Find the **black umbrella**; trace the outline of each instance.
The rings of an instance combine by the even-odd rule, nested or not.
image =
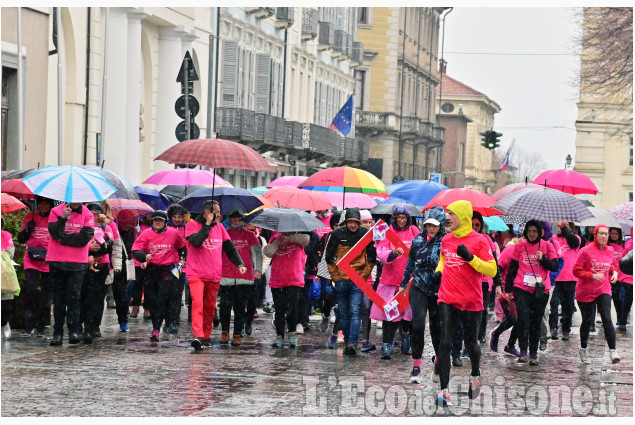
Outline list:
[[[171,202],[176,203],[185,197],[195,192],[200,189],[207,189],[209,186],[201,185],[167,185],[161,190],[159,192],[169,199]]]
[[[262,228],[279,232],[306,232],[314,230],[324,226],[324,224],[310,214],[302,210],[281,208],[269,208],[264,210],[255,217],[251,218],[248,216],[245,217],[245,222]]]
[[[118,190],[110,196],[114,197],[126,199],[134,199],[138,201],[139,197],[131,183],[123,177],[107,169],[98,166],[90,165],[79,165],[78,167],[86,169],[100,173],[105,179]]]
[[[373,215],[388,215],[392,216],[394,205],[403,205],[403,203],[393,203],[391,204],[380,204],[371,209],[370,212]],[[423,216],[422,209],[412,204],[406,203],[405,205],[409,208],[412,218],[422,218]]]

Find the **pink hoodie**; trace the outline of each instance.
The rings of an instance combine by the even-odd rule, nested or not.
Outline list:
[[[391,242],[386,238],[377,245],[377,257],[383,264],[383,268],[380,283],[395,286],[400,286],[408,259],[408,255],[400,255],[388,263],[388,257],[395,248]],[[396,231],[393,226],[391,231],[395,232],[399,239],[410,249],[412,241],[420,232],[416,226],[412,225],[405,231]]]
[[[573,273],[578,279],[576,287],[576,300],[580,302],[591,302],[597,299],[600,295],[605,294],[612,295],[612,290],[610,280],[611,276],[616,269],[613,263],[613,248],[607,245],[602,250],[597,241],[597,233],[599,228],[605,228],[608,230],[607,226],[601,224],[595,227],[594,234],[594,242],[587,245],[579,251],[578,257],[573,269]],[[592,276],[597,273],[602,273],[605,277],[601,280],[594,280]]]

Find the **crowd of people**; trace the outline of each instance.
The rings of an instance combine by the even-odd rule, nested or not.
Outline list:
[[[63,345],[66,324],[69,344],[89,344],[101,336],[100,327],[107,297],[111,291],[121,332],[129,332],[128,320],[141,314],[153,323],[149,341],[158,342],[162,333],[179,333],[182,305],[186,305],[193,335],[191,345],[196,352],[210,345],[213,328],[221,327],[219,343],[240,346],[244,335],[252,335],[252,323],[261,311],[272,313],[276,336],[271,345],[277,349],[297,347],[299,333],[313,329],[328,333],[326,348],[334,350],[339,338],[344,342],[343,354],[352,356],[377,350],[369,335],[372,321],[381,329],[380,359],[390,360],[398,351],[413,358],[409,382],[421,383],[426,319],[433,348],[431,380],[440,384],[437,405],[452,404],[448,387],[451,366],[460,367],[462,350],[471,361],[468,397],[477,398],[481,387],[480,357],[486,345],[486,326],[492,315],[501,323],[490,333],[489,349],[497,353],[503,332],[512,329],[503,351],[532,366],[539,365],[538,352],[546,350],[549,339],[571,340],[572,317],[577,306],[582,317],[579,354],[582,364],[591,364],[587,345],[599,312],[612,363],[621,361],[616,349],[617,333],[611,318],[611,303],[616,308],[618,332],[626,332],[633,297],[632,262],[632,241],[622,238],[622,229],[602,225],[580,230],[574,223],[531,220],[506,232],[486,232],[483,218],[466,200],[428,210],[419,228],[406,205],[396,205],[391,216],[383,217],[400,244],[378,233],[349,263],[369,288],[361,287],[336,264],[372,229],[378,217],[354,207],[338,213],[324,210],[313,213],[325,226],[310,232],[280,233],[258,228],[244,222],[244,212],[237,208],[224,217],[216,200],[203,203],[201,214],[191,214],[178,203],[140,219],[122,209],[115,219],[107,201],[54,205],[54,201],[37,196],[34,210],[26,216],[16,240],[25,245],[23,291],[25,324],[21,334],[45,336],[53,305],[53,332],[50,346]],[[370,287],[385,301],[406,296],[410,304],[394,317],[368,296]],[[13,294],[2,294],[2,335],[9,339]],[[2,251],[14,256],[13,235],[2,229]],[[309,318],[313,311],[322,315],[321,323],[312,327]]]

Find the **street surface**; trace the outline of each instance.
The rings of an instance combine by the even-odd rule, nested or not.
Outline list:
[[[270,314],[262,314],[254,322],[254,335],[244,337],[242,347],[218,345],[219,329],[213,331],[214,346],[196,354],[190,347],[192,331],[185,319],[178,335],[161,334],[161,342],[154,344],[148,341],[152,325],[141,317],[130,319],[130,334],[120,334],[114,310],[106,310],[101,328],[103,336],[89,345],[68,346],[66,334],[63,347],[50,347],[51,329],[47,330],[47,339],[21,336],[16,329],[11,339],[2,342],[1,407],[3,417],[28,416],[406,416],[592,416],[627,417],[633,415],[633,369],[632,328],[629,323],[626,335],[618,332],[617,348],[622,360],[617,364],[611,364],[601,325],[597,325],[599,333],[588,341],[593,365],[583,367],[578,356],[580,315],[576,312],[571,342],[550,341],[547,351],[540,353],[539,367],[516,363],[516,359],[501,353],[510,332],[502,334],[498,353],[491,352],[488,344],[483,348],[482,366],[483,388],[479,400],[471,402],[466,397],[470,360],[463,357],[463,368],[452,368],[452,408],[438,408],[433,404],[439,387],[430,380],[432,348],[427,334],[422,366],[423,382],[419,386],[407,383],[412,365],[410,357],[396,353],[389,361],[380,359],[381,329],[371,328],[371,337],[378,350],[351,358],[342,355],[343,343],[331,351],[324,346],[328,335],[317,330],[298,335],[300,345],[295,349],[275,349],[270,346],[275,334]],[[316,330],[321,317],[312,315]],[[487,333],[497,324],[489,321]]]

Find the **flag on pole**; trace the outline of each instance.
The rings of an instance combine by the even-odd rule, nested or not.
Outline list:
[[[499,171],[506,171],[509,165],[509,152],[508,152],[505,157],[499,169]]]
[[[334,118],[331,125],[330,124],[330,129],[335,130],[339,130],[344,136],[348,135],[351,129],[352,118],[353,100],[353,95],[351,95],[347,101]]]

